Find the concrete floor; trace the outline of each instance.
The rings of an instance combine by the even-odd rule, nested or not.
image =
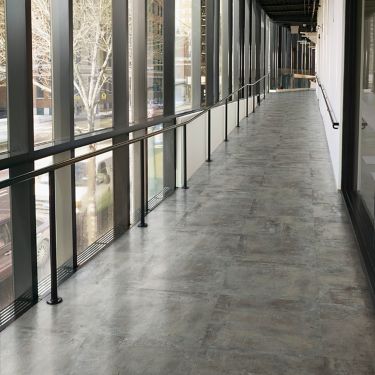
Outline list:
[[[60,306],[51,307],[41,302],[0,334],[0,374],[43,374],[218,375],[288,375],[375,374],[375,316],[364,275],[361,268],[357,248],[341,196],[336,192],[321,119],[313,92],[270,95],[260,109],[232,133],[228,144],[223,144],[213,156],[213,163],[204,165],[189,182],[190,191],[180,190],[148,216],[149,229],[135,228],[88,264],[59,289],[64,301]]]

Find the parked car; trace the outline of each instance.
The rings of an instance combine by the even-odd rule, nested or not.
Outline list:
[[[10,277],[12,273],[12,237],[10,216],[9,212],[0,214],[0,282]],[[48,217],[47,220],[43,220],[37,219],[36,222],[37,244],[37,259],[38,265],[44,265],[49,257],[49,250],[50,246],[49,237],[49,226]]]

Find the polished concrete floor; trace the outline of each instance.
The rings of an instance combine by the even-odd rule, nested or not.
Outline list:
[[[149,229],[135,228],[88,264],[59,289],[64,301],[60,306],[51,307],[41,302],[0,334],[0,375],[81,374],[178,375],[233,375],[349,375],[375,374],[375,319],[374,310],[359,259],[357,247],[342,199],[335,188],[321,119],[313,92],[270,95],[260,109],[231,134],[229,143],[223,145],[213,154],[213,163],[202,166],[189,182],[190,191],[179,190],[148,216]]]

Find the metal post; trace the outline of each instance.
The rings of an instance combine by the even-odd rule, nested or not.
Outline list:
[[[249,99],[249,87],[250,86],[246,85],[246,117],[249,117],[249,111],[248,107]]]
[[[211,162],[212,161],[211,156],[211,110],[208,110],[208,155],[207,162]]]
[[[237,127],[240,127],[240,99],[239,90],[237,93]]]
[[[146,216],[145,207],[145,141],[144,138],[141,142],[140,153],[140,163],[141,183],[141,219],[140,224],[137,226],[141,228],[145,228],[149,225],[145,222],[145,214]]]
[[[225,101],[225,137],[224,141],[227,142],[228,142],[228,97]]]
[[[56,221],[55,198],[55,172],[50,170],[49,175],[49,209],[50,213],[49,217],[49,221],[50,229],[49,227],[50,235],[50,252],[51,284],[51,296],[47,303],[47,304],[52,305],[56,305],[62,302],[62,298],[58,296],[57,285],[58,281],[57,270],[56,244]]]
[[[185,124],[183,127],[183,159],[184,167],[183,165],[184,180],[183,189],[189,189],[189,188],[187,184],[187,129]]]

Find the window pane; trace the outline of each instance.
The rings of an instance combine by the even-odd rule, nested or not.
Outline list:
[[[358,191],[370,217],[374,221],[374,206],[375,184],[375,82],[374,78],[375,66],[375,9],[373,5],[373,1],[367,0],[364,4],[363,37],[362,80],[362,87],[360,109],[361,120],[359,124],[359,152],[360,150],[359,161]]]
[[[201,103],[203,107],[206,103],[206,76],[207,72],[206,65],[206,0],[201,0]]]
[[[77,239],[78,253],[81,253],[90,245],[106,233],[113,228],[113,176],[112,151],[76,164],[75,170],[76,188],[75,186],[76,201]],[[99,148],[110,146],[112,143],[104,142],[99,145],[92,145],[78,149],[77,155],[85,154],[93,151]]]
[[[111,0],[73,0],[73,38],[74,68],[74,88],[75,92],[74,99],[75,129],[76,134],[86,133],[105,128],[112,127],[112,11]]]
[[[5,11],[5,0],[0,0],[0,152],[6,151],[8,148],[7,107],[7,57],[6,34]]]
[[[50,0],[32,0],[31,4],[32,8],[32,49],[33,71],[33,91],[34,113],[34,140],[35,144],[39,144],[52,141],[53,137],[52,114],[52,76],[51,29],[51,5]]]
[[[11,218],[10,201],[10,190],[8,188],[0,190],[0,309],[4,308],[14,301],[13,276],[12,246]],[[0,171],[0,178],[2,180],[8,178],[8,171]]]
[[[148,117],[152,117],[163,114],[163,52],[164,43],[163,38],[163,0],[147,0],[147,103]]]
[[[192,107],[192,0],[176,0],[175,6],[176,18],[176,23],[175,28],[176,32],[175,51],[175,101],[176,111],[188,109]]]
[[[50,275],[50,255],[49,251],[50,247],[49,220],[49,174],[45,174],[35,178],[35,196],[36,218],[37,251],[37,259],[38,281],[39,283]],[[53,157],[49,157],[36,161],[35,166],[37,170],[48,166],[53,163]]]
[[[164,186],[163,177],[163,135],[161,134],[154,137],[148,139],[148,199],[150,200],[162,191]],[[164,127],[161,125],[150,128],[149,129],[150,134],[154,131],[162,129]]]
[[[134,118],[133,97],[133,0],[128,0],[128,48],[129,70],[129,121],[130,123],[134,122]]]

